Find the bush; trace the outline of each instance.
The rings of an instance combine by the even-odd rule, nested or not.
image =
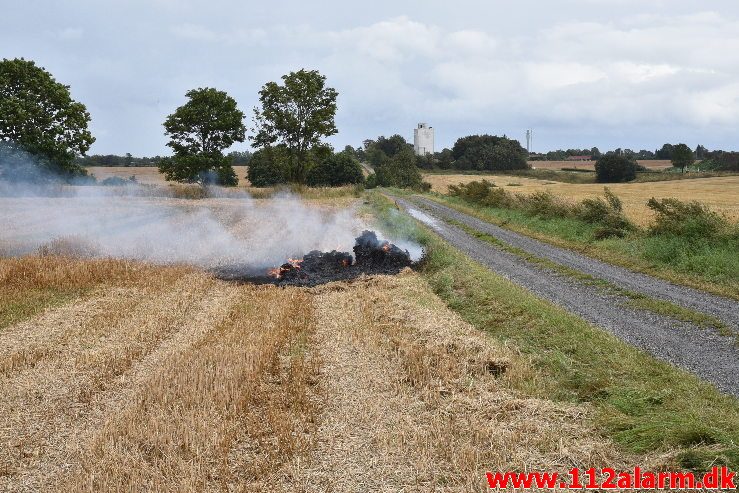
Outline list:
[[[596,177],[596,181],[600,183],[615,183],[631,181],[636,178],[637,163],[632,160],[623,156],[617,155],[607,155],[599,158],[595,165]]]
[[[595,224],[600,226],[594,233],[594,239],[601,239],[615,236],[622,237],[637,228],[624,216],[621,200],[605,187],[605,198],[584,199],[579,205],[573,205],[547,191],[540,191],[529,195],[523,194],[514,195],[491,182],[484,180],[449,186],[449,194],[483,206],[490,207],[523,210],[527,215],[545,218],[576,218],[590,224]]]
[[[737,233],[727,219],[712,211],[706,206],[696,201],[684,202],[674,198],[667,198],[659,200],[652,198],[647,203],[648,207],[656,213],[655,221],[650,228],[650,232],[654,235],[666,235],[681,236],[694,239],[704,238],[711,239],[729,235],[736,235]]]
[[[602,226],[594,232],[594,239],[602,239],[610,237],[624,237],[629,231],[633,231],[637,228],[625,217],[621,200],[606,186],[604,189],[604,198],[598,197],[585,199],[578,204],[576,211],[576,216],[585,222],[592,224],[599,224]]]
[[[287,149],[281,146],[277,146],[258,150],[252,156],[247,171],[247,177],[253,187],[267,187],[287,183],[288,153]]]
[[[361,165],[353,156],[345,152],[334,154],[311,168],[308,173],[306,182],[310,186],[341,186],[351,184],[361,184],[364,180]]]
[[[376,188],[378,186],[378,182],[376,173],[371,173],[366,177],[365,184],[365,188],[370,189]]]
[[[118,186],[136,184],[137,182],[136,177],[132,176],[127,179],[122,178],[117,176],[114,176],[103,179],[100,183],[101,185],[106,186]]]
[[[420,190],[423,188],[422,181],[422,177],[416,165],[416,157],[412,149],[406,147],[402,149],[394,156],[389,160],[376,168],[376,172],[378,184],[382,186],[405,188],[410,188]]]
[[[520,203],[522,208],[531,215],[538,216],[544,218],[567,217],[573,216],[573,206],[560,198],[555,196],[549,191],[537,191],[528,195],[518,194],[517,199]]]

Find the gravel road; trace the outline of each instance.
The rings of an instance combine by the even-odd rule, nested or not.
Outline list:
[[[413,201],[443,219],[456,221],[474,229],[492,236],[512,246],[520,249],[540,258],[544,258],[594,277],[608,281],[624,289],[644,294],[653,298],[671,302],[677,305],[713,316],[735,330],[739,330],[739,302],[691,288],[677,285],[643,274],[597,260],[575,252],[557,247],[497,226],[468,215],[429,199],[418,197]]]
[[[472,258],[515,283],[581,317],[591,323],[610,332],[619,338],[664,360],[684,369],[713,384],[723,392],[739,398],[739,350],[733,337],[723,336],[712,329],[702,329],[685,322],[627,306],[628,297],[612,293],[535,264],[466,233],[460,228],[445,222],[444,218],[451,218],[485,232],[476,226],[486,226],[484,222],[470,224],[473,218],[442,206],[435,207],[436,203],[427,204],[427,200],[417,199],[430,208],[425,211],[407,199],[395,198],[397,204],[411,215],[428,226],[448,242]],[[523,241],[511,244],[528,251]],[[587,273],[599,277],[592,268]],[[535,255],[553,259],[532,251]],[[652,278],[655,285],[661,281]],[[517,234],[520,240],[528,239]],[[715,310],[712,314],[725,312]],[[702,296],[711,296],[695,291]]]

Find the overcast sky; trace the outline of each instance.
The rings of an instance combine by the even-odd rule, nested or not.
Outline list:
[[[184,94],[190,88],[209,86],[228,91],[247,115],[249,124],[260,86],[287,72],[303,68],[320,70],[339,93],[338,134],[329,140],[334,146],[359,145],[363,139],[398,133],[411,140],[414,126],[423,120],[436,128],[437,150],[452,145],[457,137],[473,133],[507,134],[524,142],[525,128],[534,128],[534,151],[576,147],[653,149],[666,142],[739,150],[739,3],[735,0],[487,0],[412,0],[332,1],[284,0],[258,1],[198,0],[110,1],[98,0],[0,0],[0,58],[23,57],[34,60],[71,88],[73,97],[88,106],[96,141],[90,153],[167,154],[162,126],[165,117],[185,101]],[[248,149],[247,142],[234,148]]]

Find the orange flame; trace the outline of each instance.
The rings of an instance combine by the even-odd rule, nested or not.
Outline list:
[[[382,249],[383,251],[388,252],[390,251],[391,247],[390,243],[385,242],[387,243],[383,244]]]

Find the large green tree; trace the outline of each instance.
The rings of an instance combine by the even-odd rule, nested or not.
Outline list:
[[[390,187],[421,189],[423,188],[422,176],[416,165],[416,157],[412,148],[403,148],[397,152],[394,156],[376,168],[376,180],[378,185]]]
[[[31,61],[20,59],[3,59],[0,63],[0,141],[4,147],[2,176],[9,178],[61,176],[68,177],[86,174],[85,170],[75,163],[75,157],[86,153],[95,140],[88,129],[90,116],[83,104],[73,100],[70,94],[69,87],[57,82],[51,74]]]
[[[692,150],[685,144],[681,143],[674,146],[671,160],[673,167],[680,168],[683,173],[686,168],[694,164],[695,160],[695,156]]]
[[[186,92],[188,102],[176,109],[164,122],[165,133],[170,139],[167,145],[175,152],[172,157],[161,161],[159,168],[167,180],[191,183],[233,185],[238,182],[232,166],[232,157],[223,155],[223,151],[235,143],[245,141],[244,114],[238,109],[236,101],[225,92],[212,88],[199,88]]]
[[[319,145],[323,138],[336,134],[337,130],[335,122],[337,90],[326,86],[326,78],[317,71],[302,70],[282,76],[283,83],[269,82],[259,91],[260,107],[254,109],[254,120],[256,127],[256,134],[253,138],[254,145],[260,149],[276,145],[282,145],[289,151],[289,160],[286,178],[290,182],[305,183],[310,166],[309,153],[312,148]]]

